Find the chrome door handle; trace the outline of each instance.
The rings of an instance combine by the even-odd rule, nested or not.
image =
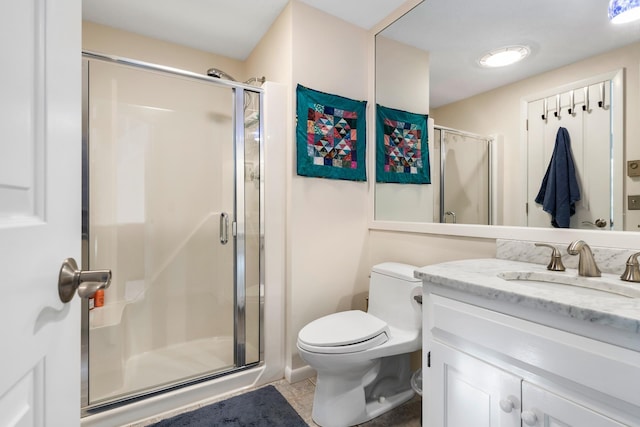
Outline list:
[[[607,221],[604,219],[599,218],[595,220],[595,222],[586,221],[582,221],[582,224],[589,225],[591,225],[599,228],[603,228],[607,225]]]
[[[97,290],[108,288],[110,285],[112,275],[111,270],[92,270],[82,271],[78,269],[76,261],[72,258],[66,258],[62,265],[59,274],[58,290],[60,299],[64,303],[71,301],[76,290],[80,298],[91,298]]]
[[[226,212],[222,212],[220,215],[220,241],[223,245],[228,243],[228,239],[229,231],[228,229],[229,225],[229,216]]]

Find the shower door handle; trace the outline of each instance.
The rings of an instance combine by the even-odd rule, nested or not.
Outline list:
[[[110,270],[79,270],[76,261],[72,258],[67,258],[63,263],[59,272],[58,291],[61,302],[66,303],[70,301],[77,289],[78,296],[82,298],[90,298],[94,296],[95,292],[101,289],[105,289],[110,286],[112,274]]]
[[[229,216],[226,212],[222,212],[220,215],[220,243],[224,245],[228,243],[229,229]]]
[[[451,216],[452,218],[452,223],[457,223],[456,216],[455,212],[451,211],[447,211],[446,213],[445,211],[444,217],[445,217],[444,221],[446,224],[446,218],[447,216]]]

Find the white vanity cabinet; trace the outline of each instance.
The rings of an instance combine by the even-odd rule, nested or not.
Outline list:
[[[503,304],[486,298],[488,308],[483,306],[484,299],[474,297],[436,285],[430,285],[425,281],[424,305],[423,392],[423,427],[525,427],[529,426],[562,427],[587,427],[640,426],[640,352],[568,331],[571,323],[562,323],[560,329],[533,320],[522,317],[535,317],[534,311],[525,309],[526,316],[513,315],[519,311],[511,304],[505,305],[507,314],[500,309]]]
[[[566,398],[523,380],[518,376],[441,343],[434,342],[432,346],[428,398],[433,400],[430,406],[431,413],[425,417],[427,426],[460,427],[464,426],[485,427],[515,427],[530,426],[621,427],[625,425]]]
[[[431,400],[431,409],[423,419],[427,420],[426,425],[434,426],[516,427],[520,425],[521,378],[446,345],[434,341],[431,347],[431,364],[429,371],[427,399]]]
[[[526,381],[522,381],[522,400],[523,404],[521,414],[523,426],[573,426],[606,427],[621,427],[625,425],[566,398],[562,397]]]

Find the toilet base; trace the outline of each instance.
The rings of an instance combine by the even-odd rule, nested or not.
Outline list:
[[[355,425],[365,422],[381,415],[411,399],[415,394],[410,384],[411,371],[409,354],[401,354],[367,362],[359,366],[350,365],[348,370],[318,370],[312,415],[314,422],[323,427],[343,427]]]

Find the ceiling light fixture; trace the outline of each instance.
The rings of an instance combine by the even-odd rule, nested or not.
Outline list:
[[[522,60],[530,54],[530,50],[527,46],[519,45],[514,45],[492,50],[480,58],[479,62],[481,66],[493,68],[494,67],[501,67],[513,64]]]
[[[608,8],[608,16],[611,22],[615,24],[620,24],[634,21],[640,19],[640,0],[610,0]]]

